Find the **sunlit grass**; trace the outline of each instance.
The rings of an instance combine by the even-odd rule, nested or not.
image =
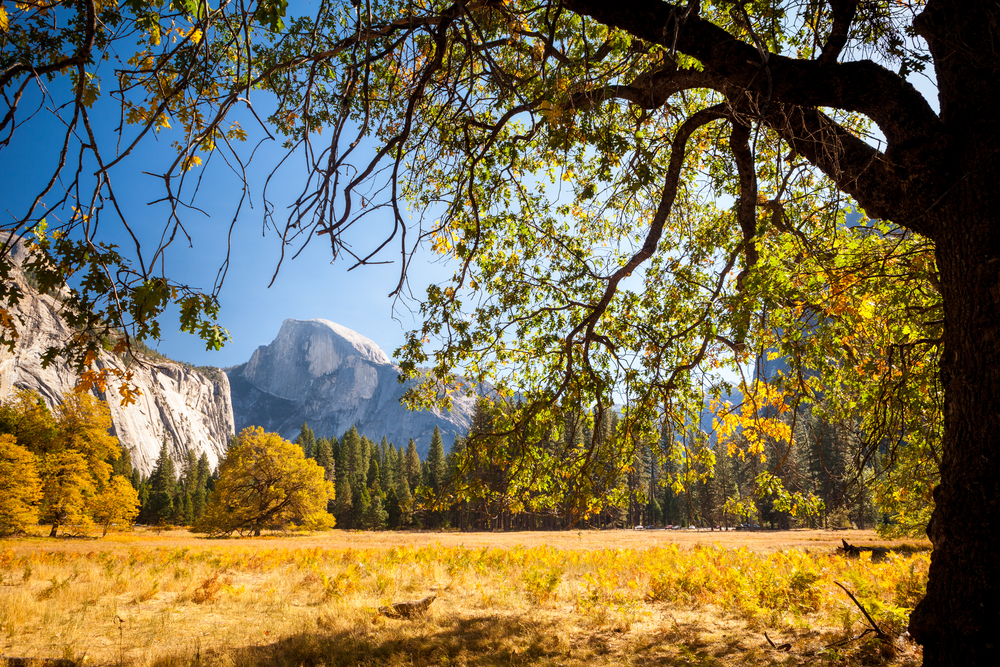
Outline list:
[[[833,582],[841,582],[854,592],[885,631],[896,637],[903,633],[909,612],[923,594],[930,554],[914,551],[879,563],[796,549],[760,552],[745,548],[664,545],[645,548],[566,549],[548,546],[474,547],[436,544],[348,549],[272,546],[265,539],[222,547],[208,540],[195,547],[106,545],[101,551],[59,550],[40,544],[0,544],[0,653],[8,657],[85,659],[88,665],[350,665],[669,664],[873,664],[918,664],[919,650],[900,637],[892,650],[866,638],[849,642],[867,627],[862,613]],[[430,594],[439,596],[425,616],[414,620],[392,620],[377,615],[377,607]],[[778,643],[791,642],[791,651],[773,651],[763,633]]]

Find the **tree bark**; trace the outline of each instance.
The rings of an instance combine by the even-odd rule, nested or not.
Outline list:
[[[926,596],[911,616],[910,632],[924,647],[925,666],[995,664],[1000,632],[1000,197],[997,184],[1000,177],[1000,119],[995,107],[1000,99],[1000,57],[994,43],[1000,12],[996,3],[979,0],[961,3],[945,0],[931,0],[915,24],[933,54],[940,94],[941,118],[951,139],[938,174],[945,187],[938,205],[925,212],[932,224],[945,314],[944,344],[939,367],[944,391],[944,431],[940,485],[934,491],[935,509],[927,532],[934,546]]]
[[[953,233],[937,241],[937,256],[945,307],[946,326],[940,373],[945,394],[943,452],[940,484],[934,491],[935,509],[927,532],[934,546],[926,596],[911,616],[910,632],[924,647],[925,666],[995,664],[1000,631],[1000,251],[1000,221],[996,220],[999,203],[990,188],[977,192],[964,186],[960,204],[950,207]]]

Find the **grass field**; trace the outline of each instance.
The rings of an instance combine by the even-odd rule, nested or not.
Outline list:
[[[902,636],[909,611],[923,593],[930,553],[927,542],[883,543],[866,531],[705,532],[687,531],[608,531],[505,533],[356,533],[337,531],[309,536],[274,535],[250,540],[208,540],[177,531],[160,534],[125,533],[97,540],[30,538],[0,541],[0,654],[9,658],[64,659],[87,665],[620,665],[919,664],[919,649]],[[859,545],[885,544],[902,548],[884,562],[846,559],[832,552],[842,538]],[[437,594],[427,613],[413,620],[393,620],[377,613],[380,606]],[[869,624],[835,581],[850,588],[893,642],[858,636]],[[765,634],[777,645],[791,644],[789,651],[773,649]]]

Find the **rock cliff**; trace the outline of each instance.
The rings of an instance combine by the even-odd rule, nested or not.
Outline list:
[[[117,392],[109,389],[107,397],[115,433],[122,445],[130,452],[134,466],[146,475],[151,472],[164,437],[176,462],[184,461],[189,448],[198,456],[205,452],[213,469],[224,452],[234,425],[228,377],[218,369],[202,371],[168,360],[143,359],[129,367],[142,394],[134,405],[120,406]],[[20,285],[26,295],[11,313],[20,319],[18,344],[13,354],[0,346],[0,399],[6,397],[16,386],[39,391],[51,408],[57,405],[76,383],[76,372],[59,362],[42,369],[41,356],[46,349],[69,336],[69,330],[59,315],[59,301],[49,296],[39,295],[29,287],[23,275],[16,271],[12,276]],[[108,353],[97,360],[97,366],[124,368],[124,362]]]
[[[319,435],[341,436],[354,424],[362,434],[377,440],[384,436],[397,446],[405,447],[409,439],[413,437],[422,458],[426,457],[434,427],[440,427],[446,452],[457,435],[464,435],[471,421],[474,399],[464,396],[456,400],[452,412],[437,411],[417,412],[406,410],[399,401],[407,387],[397,382],[398,370],[375,343],[354,331],[324,319],[302,320],[287,319],[272,343],[258,348],[247,363],[226,370],[231,386],[236,429],[257,425],[291,439],[296,438],[304,421]]]

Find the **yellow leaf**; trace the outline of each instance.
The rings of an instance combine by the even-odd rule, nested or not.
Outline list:
[[[195,166],[201,165],[202,161],[199,155],[192,155],[184,160],[183,167],[186,172],[191,169]]]
[[[8,28],[9,22],[8,16],[5,9],[0,5],[0,31],[6,32]]]

